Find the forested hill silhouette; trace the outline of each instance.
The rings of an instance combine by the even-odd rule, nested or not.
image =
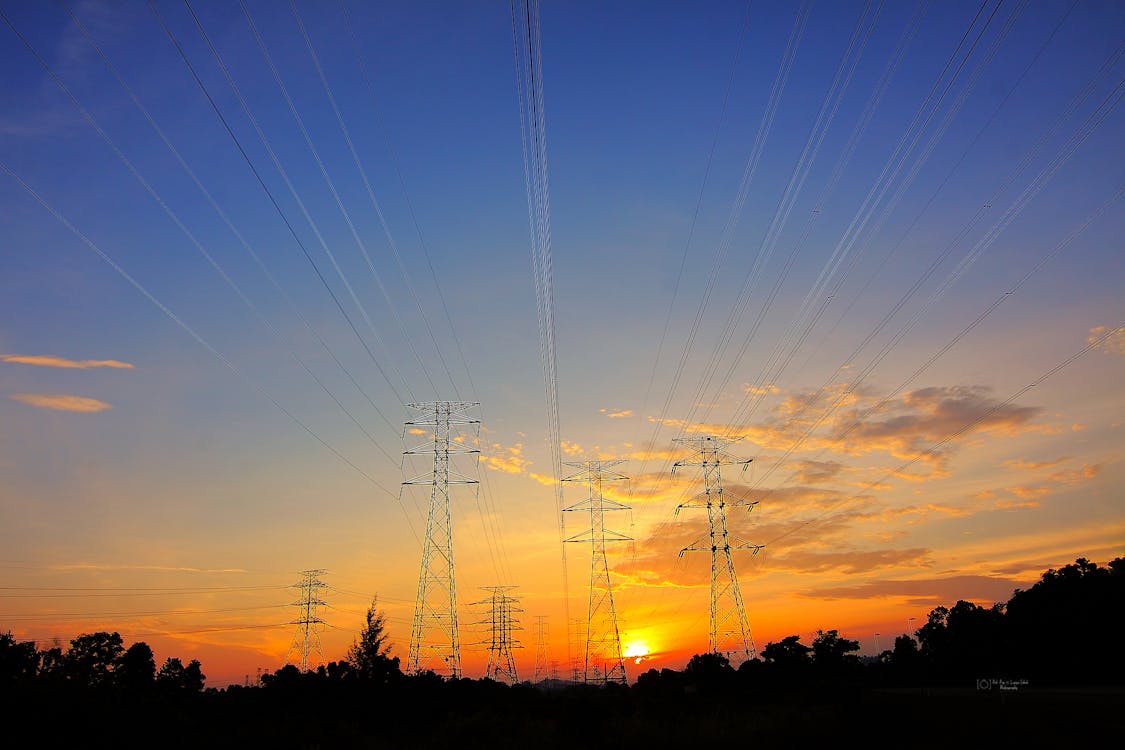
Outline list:
[[[833,629],[821,630],[808,646],[795,634],[765,645],[758,658],[733,668],[722,654],[696,654],[682,670],[648,670],[630,687],[563,686],[558,683],[507,685],[484,679],[447,680],[433,674],[403,675],[398,659],[388,655],[386,620],[374,603],[348,657],[303,673],[291,665],[262,676],[260,685],[207,689],[200,662],[168,658],[158,670],[151,649],[141,641],[126,648],[119,634],[100,632],[78,636],[66,648],[43,649],[0,633],[0,696],[7,714],[46,745],[224,747],[271,744],[283,747],[425,747],[438,745],[508,747],[643,744],[655,747],[703,741],[831,741],[857,734],[876,744],[946,747],[955,740],[1071,744],[1076,736],[1122,736],[1121,700],[1125,695],[1125,557],[1102,567],[1080,558],[1074,564],[1048,571],[1028,591],[1017,590],[1008,602],[985,607],[966,601],[935,608],[913,635],[902,635],[877,658],[859,658],[859,644]]]

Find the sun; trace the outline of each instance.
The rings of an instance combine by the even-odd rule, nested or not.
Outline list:
[[[642,641],[633,641],[626,644],[623,654],[625,658],[633,658],[635,664],[640,664],[643,659],[650,654],[650,650],[647,644]]]

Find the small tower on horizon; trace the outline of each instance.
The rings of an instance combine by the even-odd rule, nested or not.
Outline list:
[[[309,670],[309,654],[314,651],[323,659],[320,632],[320,627],[325,621],[318,616],[318,607],[327,606],[318,593],[329,586],[318,578],[328,572],[322,568],[301,571],[301,580],[290,587],[300,589],[300,598],[290,605],[298,610],[298,617],[289,623],[297,626],[293,641],[286,655],[286,662],[296,652],[298,659],[297,665],[302,672]]]

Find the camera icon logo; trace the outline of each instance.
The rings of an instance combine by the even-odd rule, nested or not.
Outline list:
[[[976,686],[978,690],[990,690],[992,687],[992,680],[984,678],[976,680]]]

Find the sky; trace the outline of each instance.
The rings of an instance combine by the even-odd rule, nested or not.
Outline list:
[[[562,459],[626,459],[607,496],[630,507],[605,522],[632,540],[608,546],[629,679],[651,666],[678,666],[707,647],[709,556],[677,553],[707,531],[704,513],[674,508],[703,488],[700,475],[670,469],[688,454],[672,439],[717,434],[749,465],[725,472],[725,492],[760,503],[730,516],[731,531],[764,549],[734,555],[756,645],[834,627],[869,653],[960,598],[991,605],[1079,556],[1104,564],[1125,548],[1125,345],[1122,79],[1125,6],[1104,2],[543,3],[540,24]],[[441,399],[478,402],[480,495],[456,494],[452,514],[465,674],[484,673],[482,586],[514,585],[521,600],[520,674],[533,670],[537,616],[547,617],[549,657],[565,672],[590,585],[589,546],[560,543],[541,363],[511,9],[501,2],[276,3],[41,3],[0,1],[0,441],[0,627],[45,644],[101,628],[152,644],[159,657],[200,658],[212,686],[283,665],[293,634],[299,570],[326,569],[324,659],[341,659],[377,593],[397,655],[406,658],[428,498],[399,484],[426,468],[410,457],[409,403]],[[580,502],[583,488],[565,485],[564,503]],[[565,534],[580,534],[586,522],[567,517]]]

